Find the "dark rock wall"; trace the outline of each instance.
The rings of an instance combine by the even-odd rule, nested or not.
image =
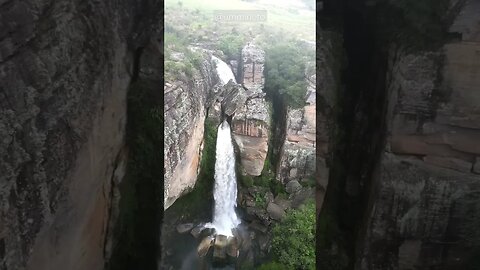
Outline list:
[[[0,243],[5,249],[0,255],[0,269],[101,269],[103,265],[103,248],[110,201],[110,186],[118,155],[123,146],[126,117],[126,96],[133,69],[134,51],[146,41],[150,30],[150,22],[158,19],[157,15],[161,7],[156,1],[119,1],[115,2],[95,1],[8,1],[0,1],[0,137]]]
[[[441,29],[415,44],[399,39],[410,30],[408,26],[389,36],[381,36],[389,29],[377,15],[394,6],[393,10],[404,5],[410,7],[408,16],[431,15],[420,9],[434,3],[381,2],[377,1],[344,1],[342,5],[324,5],[326,9],[334,7],[332,14],[344,16],[340,23],[331,17],[323,21],[343,33],[347,61],[343,66],[345,89],[336,92],[334,107],[334,136],[330,137],[331,154],[330,175],[324,203],[318,221],[319,265],[348,269],[479,269],[479,242],[477,230],[479,226],[480,180],[478,173],[479,112],[478,77],[478,46],[479,1],[450,1],[444,16],[424,20],[430,23],[443,19],[442,25],[447,25],[452,17],[452,25],[441,36]],[[431,10],[440,10],[432,5]],[[431,26],[423,25],[422,30]]]
[[[477,54],[480,47],[480,38],[471,34],[478,31],[479,16],[474,20],[470,11],[478,9],[479,1],[468,1],[450,29],[461,32],[463,40],[448,43],[438,50],[409,53],[393,49],[389,69],[390,82],[388,86],[389,105],[386,149],[381,159],[375,181],[373,205],[368,214],[368,227],[365,237],[360,240],[364,242],[364,248],[358,265],[359,269],[479,269],[480,239],[476,228],[480,227],[480,177],[475,169],[480,153],[480,113],[479,109],[480,97],[478,90],[480,83],[480,59]]]
[[[320,46],[316,53],[317,62],[316,63],[316,75],[318,78],[316,81],[317,86],[316,97],[316,123],[316,179],[317,186],[316,199],[317,215],[321,208],[328,184],[330,161],[332,149],[331,144],[335,137],[333,136],[334,130],[334,117],[335,97],[340,89],[340,71],[342,60],[343,51],[342,46],[342,36],[338,33],[320,28],[316,35]]]

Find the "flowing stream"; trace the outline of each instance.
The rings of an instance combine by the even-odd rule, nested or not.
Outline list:
[[[213,222],[206,224],[206,227],[214,228],[217,234],[228,236],[233,236],[232,229],[238,226],[241,222],[235,211],[237,196],[237,182],[235,168],[235,155],[232,141],[230,125],[225,119],[219,126],[217,135],[216,150],[214,197],[214,209]],[[229,66],[224,62],[212,55],[212,58],[216,64],[216,69],[222,83],[225,84],[232,80],[236,83],[233,73]]]
[[[232,236],[232,229],[236,227],[241,223],[235,211],[237,196],[237,185],[235,167],[235,156],[232,142],[230,126],[226,120],[218,127],[216,150],[215,176],[214,199],[214,212],[213,221],[210,225],[215,229],[217,234]]]
[[[219,77],[222,82],[223,85],[227,84],[230,79],[234,81],[236,84],[236,81],[233,73],[230,67],[225,62],[214,56],[212,56],[213,61],[216,63],[216,70]]]

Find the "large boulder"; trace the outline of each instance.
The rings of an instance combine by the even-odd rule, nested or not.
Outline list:
[[[231,257],[237,258],[239,255],[239,245],[238,241],[236,237],[230,237],[229,239],[228,237],[228,242],[226,250],[227,255],[228,255]]]
[[[272,219],[277,220],[281,220],[285,215],[285,211],[279,206],[274,203],[269,203],[267,207],[267,211]]]
[[[241,59],[242,57],[241,68],[240,81],[246,88],[251,89],[256,89],[261,91],[263,89],[265,81],[264,74],[265,56],[265,52],[261,48],[250,42],[245,46],[243,47],[242,52]]]
[[[224,86],[225,90],[223,95],[224,97],[221,103],[222,104],[223,112],[228,116],[232,116],[236,111],[244,106],[247,99],[246,90],[240,85],[235,83],[231,80]]]
[[[212,236],[208,236],[202,240],[199,245],[197,249],[197,254],[198,252],[199,257],[204,257],[208,252],[211,246],[213,245],[214,241],[214,237]]]
[[[214,249],[214,254],[213,252],[214,259],[219,259],[221,260],[226,259],[226,249],[228,242],[228,237],[224,235],[217,235],[215,236]]]
[[[295,180],[291,180],[293,181],[289,181],[286,185],[286,191],[291,194],[294,193],[295,193],[301,189],[302,188],[301,184],[297,181]]]

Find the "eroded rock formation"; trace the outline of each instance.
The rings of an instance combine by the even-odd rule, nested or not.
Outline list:
[[[243,70],[241,78],[244,87],[248,89],[248,96],[244,106],[237,111],[233,117],[232,122],[232,131],[234,140],[239,148],[242,168],[242,173],[251,176],[258,176],[261,174],[267,154],[268,146],[269,130],[271,118],[269,110],[269,106],[265,99],[262,91],[264,86],[264,78],[263,71],[265,59],[265,53],[259,48],[254,45],[249,43],[242,49],[242,62]]]
[[[164,209],[168,208],[176,199],[193,188],[196,182],[199,170],[204,132],[204,125],[206,114],[206,110],[211,102],[212,93],[218,81],[218,77],[210,57],[207,53],[204,53],[204,59],[201,66],[192,78],[184,78],[180,77],[175,81],[166,81],[164,87],[164,100],[165,104],[164,115],[165,119],[164,164],[165,169],[164,176]]]
[[[306,97],[306,105],[300,109],[288,109],[286,123],[286,137],[280,152],[280,161],[277,170],[277,179],[285,184],[289,181],[294,180],[306,180],[306,178],[313,177],[315,172],[316,138],[316,87],[315,83],[316,79],[314,64],[311,62],[306,71],[306,79],[308,83]]]
[[[474,269],[479,266],[474,264],[479,253],[480,234],[477,229],[480,225],[480,176],[475,168],[480,152],[480,93],[478,89],[480,82],[480,63],[478,53],[480,49],[480,37],[478,33],[479,16],[471,17],[471,10],[479,11],[479,2],[469,1],[452,26],[450,31],[460,31],[463,37],[461,41],[446,44],[438,50],[405,54],[401,49],[392,53],[389,73],[392,79],[388,87],[387,146],[381,158],[374,184],[375,199],[369,211],[368,227],[362,241],[363,250],[357,269],[423,269],[439,267],[443,269]]]
[[[134,68],[134,51],[144,43],[161,7],[158,3],[139,1],[120,1],[115,3],[100,1],[8,1],[1,1],[0,17],[0,156],[0,269],[102,269],[104,265],[104,247],[110,207],[112,181],[119,181],[123,174],[126,157],[123,152],[126,118],[126,101],[127,91]]]

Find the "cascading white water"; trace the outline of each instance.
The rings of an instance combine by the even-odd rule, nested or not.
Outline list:
[[[217,234],[228,236],[232,236],[232,229],[238,226],[241,221],[237,216],[235,211],[237,196],[237,185],[235,167],[235,157],[230,127],[226,120],[219,125],[217,134],[216,151],[214,197],[214,211],[213,222],[205,224],[205,227],[214,228]],[[233,73],[229,66],[224,62],[213,55],[212,58],[216,65],[216,69],[223,86],[231,80],[236,83]]]
[[[235,211],[237,196],[237,185],[235,167],[235,157],[230,127],[226,119],[218,128],[216,148],[215,178],[214,197],[214,215],[212,224],[217,234],[232,236],[232,229],[236,227],[241,223]]]
[[[231,69],[225,62],[214,56],[212,56],[213,61],[216,63],[216,70],[223,85],[227,84],[230,79],[232,79],[236,84],[236,81],[233,73]]]

